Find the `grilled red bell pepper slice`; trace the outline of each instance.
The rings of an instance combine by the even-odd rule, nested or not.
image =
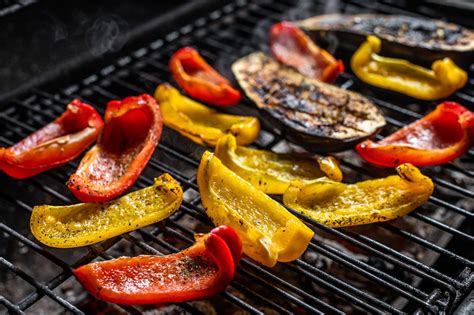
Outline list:
[[[387,167],[393,167],[405,163],[409,163],[419,166],[425,166],[441,164],[452,160],[464,154],[474,143],[474,113],[455,102],[444,102],[426,116],[401,129],[384,139],[375,143],[370,140],[365,141],[356,146],[356,150],[362,158],[374,164]]]
[[[319,47],[299,28],[295,25],[289,22],[281,22],[273,25],[270,31],[270,44],[272,53],[276,59],[282,63],[294,68],[303,75],[320,80],[324,82],[331,82],[335,80],[338,75],[344,71],[344,65],[341,60],[337,60],[327,51]]]
[[[137,179],[151,157],[160,139],[163,125],[160,108],[152,96],[145,94],[140,96],[128,97],[121,101],[110,101],[107,106],[105,114],[105,127],[96,145],[87,152],[75,173],[71,175],[67,183],[68,187],[78,199],[84,202],[103,202],[111,200],[129,189]]]
[[[199,54],[196,50],[190,47],[184,47],[175,52],[171,58],[169,63],[169,67],[174,79],[187,94],[196,99],[212,105],[221,106],[231,106],[237,104],[241,98],[241,93],[232,86],[230,82],[211,67]]]
[[[103,122],[98,112],[91,106],[76,99],[67,105],[66,111],[61,116],[25,138],[16,144],[8,148],[0,148],[0,169],[12,177],[20,179],[27,178],[52,168],[61,166],[72,160],[82,153],[87,147],[97,139],[103,127]]]
[[[221,226],[206,234],[196,235],[196,244],[182,251],[165,256],[148,256],[124,257],[107,261],[93,263],[77,268],[74,272],[77,278],[88,291],[97,298],[106,301],[121,304],[152,304],[178,302],[208,298],[225,289],[233,278],[236,265],[238,264],[242,251],[242,243],[237,233],[230,226]]]

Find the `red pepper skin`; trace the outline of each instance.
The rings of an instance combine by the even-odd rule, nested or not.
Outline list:
[[[124,257],[108,261],[92,263],[78,268],[74,271],[77,278],[86,289],[97,298],[106,301],[119,304],[145,304],[174,303],[211,297],[224,289],[233,279],[235,267],[239,262],[233,260],[232,247],[241,253],[242,247],[239,251],[240,237],[237,243],[229,243],[219,235],[239,235],[230,227],[221,225],[219,232],[214,229],[209,233],[204,235],[196,235],[196,243],[183,251],[165,256],[148,256]]]
[[[75,99],[68,105],[66,110],[61,116],[25,138],[11,147],[7,148],[0,148],[0,169],[12,177],[19,179],[27,178],[52,168],[58,167],[65,164],[80,155],[89,145],[95,141],[102,131],[103,126],[103,122],[98,112],[91,106]]]
[[[171,58],[169,64],[170,71],[178,85],[191,97],[209,104],[219,106],[230,106],[235,105],[240,102],[241,97],[241,93],[232,86],[230,82],[211,67],[199,54],[196,50],[190,47],[184,47],[175,52]]]
[[[122,194],[132,186],[142,172],[153,153],[160,139],[163,126],[161,111],[154,98],[148,95],[144,94],[136,97],[128,97],[121,101],[112,101],[108,103],[105,114],[105,127],[96,145],[87,152],[76,171],[68,180],[67,186],[76,197],[83,202],[103,202],[108,201]]]
[[[279,61],[295,69],[303,75],[325,82],[333,82],[340,73],[344,72],[344,65],[341,60],[337,60],[325,50],[320,48],[299,28],[295,25],[289,22],[281,22],[273,25],[270,31],[270,45],[273,56]]]
[[[356,146],[356,150],[363,159],[377,165],[387,167],[393,167],[405,163],[410,163],[417,166],[427,166],[441,164],[448,162],[464,154],[474,143],[474,113],[468,110],[459,104],[454,102],[444,102],[426,116],[401,129],[384,139],[376,143],[369,140],[362,142]]]
[[[226,225],[222,225],[215,228],[210,232],[217,235],[225,241],[229,248],[232,254],[235,265],[237,265],[241,258],[243,249],[242,244],[241,238],[235,230],[229,226]]]

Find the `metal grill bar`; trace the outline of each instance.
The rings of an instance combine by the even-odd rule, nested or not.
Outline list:
[[[467,234],[459,231],[439,222],[428,217],[417,213],[416,213],[412,215],[414,216],[430,223],[433,225],[445,230],[446,231],[462,236],[470,241],[474,241],[474,237]],[[140,93],[145,93],[146,91],[127,83],[122,80],[115,78],[113,78],[113,80],[119,82],[128,87],[134,90],[135,92]],[[459,209],[464,213],[468,213],[472,218],[472,213],[469,213],[466,211],[457,207],[448,207],[452,210],[455,209]],[[108,93],[108,94],[116,98],[119,96]],[[83,101],[89,101],[87,100],[82,97]],[[354,168],[357,166],[353,165],[351,166]],[[447,205],[446,201],[444,204]],[[81,96],[75,95],[79,97]],[[362,168],[359,170],[363,170]],[[198,187],[194,187],[192,188],[196,188]],[[364,171],[367,173],[369,172]]]
[[[4,258],[0,256],[0,265],[1,265],[7,268],[36,288],[37,290],[42,291],[46,295],[64,307],[76,313],[81,313],[79,309],[78,309],[67,301],[57,295],[53,293],[49,287],[37,281],[21,269],[16,266]]]
[[[35,179],[33,179],[35,185],[39,188],[52,195],[66,204],[72,203],[72,200],[65,196],[58,193],[52,188],[48,186],[44,185],[39,181]],[[230,297],[227,293],[224,297],[229,298],[234,302],[238,303],[242,307],[248,311],[252,313],[259,313],[256,309],[244,302],[234,296]],[[138,183],[141,189],[152,184],[152,180],[145,178],[141,178]],[[61,182],[63,182],[68,178],[64,173],[63,176],[56,176],[56,174],[51,175]],[[94,249],[102,257],[110,259],[111,257],[104,252]],[[26,209],[31,212],[31,208],[25,205]],[[155,250],[152,252],[148,252],[151,254],[155,254],[158,252]],[[70,166],[77,167],[77,163],[74,163]],[[85,261],[80,264],[76,264],[78,266],[83,264],[89,261]],[[64,262],[60,261],[59,260],[59,264],[64,265]],[[177,251],[177,248],[172,247],[173,251]],[[310,310],[313,307],[308,306]],[[48,255],[49,258],[54,256]],[[58,262],[57,259],[52,261]],[[317,311],[313,309],[313,311],[317,313]],[[248,290],[249,293],[253,291]],[[92,248],[96,248],[93,245]],[[300,300],[294,300],[299,301]]]
[[[69,201],[67,199],[64,201]],[[62,198],[61,198],[61,199],[65,200]]]
[[[275,4],[260,0],[252,4],[242,1],[236,4],[231,4],[171,33],[109,66],[58,93],[35,88],[29,98],[15,101],[14,106],[0,113],[0,121],[8,127],[9,134],[0,138],[3,145],[9,145],[56,117],[74,96],[94,105],[103,113],[103,105],[109,99],[119,99],[130,94],[151,93],[155,85],[170,79],[166,62],[173,51],[183,45],[196,45],[205,57],[214,60],[219,59],[219,52],[225,52],[231,55],[243,50],[250,51],[258,48],[258,44],[247,40],[253,37],[254,27],[262,20],[273,22],[280,20],[293,4],[283,1]],[[260,267],[249,259],[243,259],[238,269],[238,276],[221,297],[253,314],[261,314],[260,306],[264,305],[280,313],[293,313],[297,306],[311,313],[344,313],[340,306],[335,305],[323,294],[311,294],[292,282],[298,278],[306,278],[315,286],[325,290],[359,310],[374,313],[404,313],[405,309],[398,307],[328,271],[314,266],[304,258],[280,267],[293,275],[285,278],[277,270]],[[317,235],[323,232],[404,271],[430,286],[430,292],[417,286],[410,280],[398,278],[335,247],[325,239],[314,238],[308,250],[326,258],[336,265],[346,268],[373,284],[383,287],[408,301],[411,310],[419,308],[430,312],[449,311],[462,293],[472,289],[473,277],[469,271],[467,280],[442,273],[425,263],[399,252],[378,240],[347,229],[333,230],[290,209],[289,210],[313,227]],[[2,257],[0,263],[28,282],[33,281],[36,291],[23,299],[20,303],[14,304],[0,293],[0,302],[10,313],[20,313],[45,295],[72,312],[80,314],[80,310],[52,291],[70,277],[72,268],[98,258],[111,259],[110,249],[122,239],[148,254],[161,254],[178,251],[177,247],[165,240],[165,236],[172,236],[187,244],[191,244],[193,231],[181,223],[183,216],[191,218],[210,228],[211,224],[199,207],[200,199],[197,197],[189,201],[184,201],[179,214],[156,226],[150,231],[142,230],[89,247],[89,252],[71,266],[51,252],[0,222],[0,230],[63,269],[63,271],[43,285]],[[178,180],[185,190],[199,191],[194,176],[188,177],[176,167],[160,160],[161,154],[169,154],[195,171],[199,157],[188,155],[178,148],[162,141],[148,166],[155,171],[169,173]],[[380,229],[420,247],[424,250],[444,257],[460,268],[473,266],[473,262],[433,241],[388,222],[378,225]],[[26,182],[62,203],[72,203],[65,189],[58,191],[56,186],[65,182],[69,174],[78,165],[77,160],[58,170],[45,173]],[[473,213],[444,199],[446,190],[468,200],[474,196],[473,192],[447,180],[435,178],[436,185],[444,189],[436,189],[437,195],[430,198],[429,205],[447,210],[452,215],[459,215],[471,221]],[[445,236],[451,235],[472,244],[473,236],[458,228],[459,222],[453,226],[430,216],[428,207],[422,207],[410,215],[411,219],[432,227]],[[389,112],[403,115],[407,120],[389,116],[387,122],[397,128],[422,116],[418,113],[372,96],[376,104]],[[345,162],[341,165],[350,172],[357,172],[367,177],[374,175],[372,171],[350,162]],[[20,200],[11,197],[5,192],[0,192],[1,198],[29,212],[32,208]],[[255,145],[263,149],[272,149],[282,138],[266,129],[272,138],[269,142]],[[345,88],[359,88],[354,85],[356,79],[350,74],[345,74],[339,84]],[[444,168],[472,177],[473,172],[451,163]],[[143,175],[136,184],[137,188],[148,186],[153,182]],[[271,291],[272,295],[247,286],[247,281]],[[185,303],[180,306],[191,312],[199,312],[191,303]],[[471,104],[473,97],[457,92],[458,97]],[[126,307],[125,312],[141,313],[139,308]],[[467,156],[471,163],[474,153],[472,149]],[[250,111],[253,107],[246,103],[243,108]],[[437,176],[438,171],[428,170],[432,176]],[[238,296],[234,292],[241,292],[245,297]],[[273,294],[283,299],[275,300]],[[382,4],[382,10],[390,9]],[[159,251],[155,246],[165,249]]]
[[[428,221],[434,225],[447,231],[453,233],[460,235],[466,238],[471,241],[473,240],[473,237],[471,236],[456,230],[449,227],[432,219],[422,215],[416,214],[418,218],[423,220]],[[111,79],[132,90],[137,93],[144,93],[148,91],[139,88],[116,77],[112,77]],[[465,210],[458,207],[453,206],[445,202],[444,201],[444,205],[450,209],[467,215],[472,218],[473,214],[468,212]],[[454,187],[454,189],[463,191],[465,194],[466,192],[470,195],[473,193],[467,190],[461,190],[461,187],[452,185],[451,183],[447,183],[449,187]],[[109,93],[108,95],[116,98],[119,96]],[[83,97],[78,96],[87,102],[88,100]],[[159,79],[155,78],[155,81],[160,82]],[[433,200],[433,196],[429,201]],[[365,173],[369,174],[366,170]],[[352,167],[356,167],[354,164]],[[363,170],[362,168],[359,170]],[[438,201],[439,204],[439,198]]]

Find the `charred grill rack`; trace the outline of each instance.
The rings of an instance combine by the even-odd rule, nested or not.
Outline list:
[[[253,313],[406,313],[450,313],[472,289],[474,284],[472,252],[474,237],[472,233],[474,185],[474,153],[472,149],[465,157],[444,166],[424,169],[435,182],[435,192],[427,204],[401,220],[352,229],[331,229],[299,214],[295,214],[315,229],[316,235],[304,256],[296,261],[269,269],[244,258],[240,265],[237,276],[228,289],[209,302],[217,311],[240,309]],[[185,192],[185,200],[177,214],[161,223],[86,248],[63,250],[45,248],[33,240],[28,225],[31,208],[38,203],[67,204],[76,202],[64,185],[69,175],[77,165],[77,160],[63,167],[23,181],[14,181],[0,173],[0,245],[0,307],[0,312],[19,314],[47,308],[50,313],[82,313],[97,309],[139,313],[150,308],[100,304],[84,292],[72,276],[71,269],[91,261],[127,255],[172,253],[191,244],[193,233],[207,231],[211,225],[201,207],[195,175],[200,156],[205,149],[166,128],[157,151],[134,188],[150,186],[153,177],[167,171],[180,182]],[[324,13],[324,1],[294,3],[288,0],[272,3],[263,0],[231,3],[180,28],[68,87],[60,90],[46,87],[34,90],[28,95],[13,101],[0,112],[0,146],[9,146],[59,115],[70,100],[77,97],[93,105],[102,112],[107,101],[141,93],[152,93],[157,84],[171,80],[167,67],[170,55],[181,46],[192,45],[221,70],[227,69],[230,62],[243,53],[259,49],[269,24],[287,18],[297,18]],[[390,93],[381,96],[357,81],[351,73],[345,73],[336,84],[370,95],[386,115],[388,124],[382,136],[418,118],[434,108],[435,103],[414,102]],[[413,4],[409,11],[389,1],[377,1],[364,4],[348,1],[342,7],[347,13],[370,12],[401,14],[437,14]],[[347,181],[387,175],[388,171],[365,165],[352,151],[339,154]],[[255,147],[279,150],[290,145],[267,125]],[[472,68],[468,87],[450,98],[472,109],[474,104]],[[203,304],[190,302],[176,305],[180,311],[192,313],[206,312]],[[256,115],[254,107],[247,101],[231,111]],[[351,52],[337,51],[337,57],[344,57],[346,64]]]
[[[16,12],[37,2],[39,1],[37,0],[1,0],[0,3],[0,17],[3,17]]]

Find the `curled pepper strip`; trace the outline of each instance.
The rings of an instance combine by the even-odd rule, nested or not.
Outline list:
[[[103,122],[100,116],[93,107],[75,98],[67,107],[66,111],[59,117],[53,121],[30,135],[11,147],[7,148],[0,148],[0,169],[12,177],[20,179],[27,178],[52,168],[61,166],[72,160],[81,154],[89,145],[95,141],[101,132],[103,127]]]
[[[150,304],[180,302],[208,298],[222,291],[231,282],[242,251],[242,244],[238,235],[233,229],[227,226],[219,226],[206,235],[199,234],[195,236],[197,242],[192,246],[177,253],[164,256],[150,256],[124,257],[107,261],[93,263],[77,268],[74,272],[76,277],[87,290],[98,299],[119,304]]]
[[[365,141],[357,145],[356,149],[360,156],[367,161],[377,165],[388,167],[396,166],[402,163],[409,163],[419,166],[425,166],[441,164],[452,160],[464,154],[474,143],[474,113],[454,102],[445,102],[437,106],[435,110],[419,120],[399,130],[391,135],[380,141],[375,143],[370,140]]]
[[[326,176],[336,181],[342,181],[342,173],[336,160],[332,157],[321,157],[318,160],[291,154],[280,154],[269,151],[251,149],[237,145],[236,139],[231,135],[226,135],[219,139],[215,149],[215,155],[226,166],[258,189],[268,194],[283,194],[288,187],[291,181],[296,180],[307,181]]]
[[[33,208],[30,224],[32,234],[41,242],[49,247],[66,248],[78,247],[96,243],[119,235],[163,220],[175,212],[181,205],[183,192],[179,184],[169,174],[164,174],[155,179],[152,186],[133,192],[113,201],[105,203],[87,203],[65,206],[51,206],[47,205],[37,206]]]
[[[197,174],[197,180],[203,205],[207,214],[216,225],[225,224],[234,228],[242,239],[244,253],[253,259],[271,268],[278,262],[288,262],[297,259],[306,249],[312,237],[315,233],[277,202],[256,188],[223,165],[221,161],[211,153],[206,151],[203,156]]]
[[[308,183],[293,181],[283,197],[284,204],[306,215],[319,222],[332,227],[339,227],[352,226],[385,221],[399,218],[426,202],[433,191],[433,184],[430,178],[423,175],[416,167],[407,163],[396,168],[399,176],[395,175],[380,179],[369,180],[350,185],[332,181],[327,178],[321,178]]]
[[[467,73],[457,66],[451,59],[447,58],[433,62],[430,70],[417,65],[413,64],[406,60],[379,56],[378,54],[381,48],[381,40],[374,36],[368,36],[366,40],[353,55],[351,59],[351,67],[355,74],[363,81],[372,85],[402,93],[415,98],[423,100],[435,100],[449,96],[457,90],[463,87],[467,83]]]
[[[170,70],[175,80],[179,85],[187,94],[196,99],[212,105],[223,106],[231,106],[237,104],[241,98],[241,93],[231,85],[229,81],[213,69],[199,54],[196,50],[190,47],[184,47],[175,52],[171,58],[169,64]]]
[[[108,103],[105,115],[105,126],[98,143],[87,152],[76,171],[68,180],[67,186],[80,201],[87,202],[102,202],[111,200],[129,189],[137,179],[151,157],[159,141],[163,125],[160,108],[156,102],[151,96],[145,94],[135,97],[128,97],[121,101],[112,101]]]
[[[341,60],[337,60],[327,51],[319,47],[299,28],[295,25],[289,22],[281,22],[273,25],[270,31],[270,44],[272,53],[275,58],[282,63],[292,67],[302,74],[309,77],[325,82],[331,82],[335,80],[340,73],[344,72],[344,65]]]
[[[239,116],[220,113],[190,99],[179,93],[179,91],[168,84],[160,84],[155,91],[155,97],[160,104],[162,111],[165,125],[175,130],[195,142],[202,145],[215,146],[218,139],[222,136],[228,133],[232,134],[236,137],[239,144],[243,145],[252,143],[258,136],[260,129],[260,123],[257,118],[248,116]]]

